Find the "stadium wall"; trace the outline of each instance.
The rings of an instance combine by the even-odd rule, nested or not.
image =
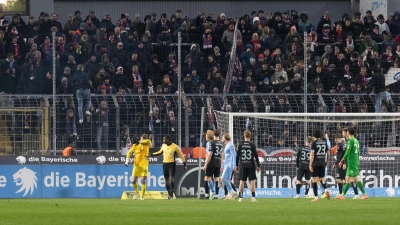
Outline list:
[[[120,198],[123,191],[132,191],[131,177],[132,164],[128,167],[124,167],[125,156],[90,156],[68,157],[44,156],[31,155],[33,156],[0,156],[0,198]],[[284,156],[280,157],[269,156],[260,158],[261,164],[261,172],[257,175],[256,194],[258,198],[290,198],[296,195],[295,190],[296,168],[294,156]],[[360,177],[363,182],[370,197],[400,197],[399,156],[387,155],[377,156],[360,156]],[[176,195],[183,197],[195,197],[198,191],[204,195],[204,188],[197,190],[198,166],[198,159],[187,159],[188,170],[184,172],[182,162],[178,159],[175,179]],[[148,158],[150,163],[147,184],[147,191],[165,191],[165,183],[162,168],[162,156]],[[332,194],[336,195],[338,191],[335,187],[334,174],[329,171],[327,177],[327,184]],[[244,194],[248,197],[250,193],[246,187]],[[205,172],[201,169],[202,178]],[[222,189],[219,196],[223,195]],[[351,190],[348,195],[352,195]]]
[[[156,12],[159,19],[160,13],[166,13],[168,19],[178,9],[182,10],[184,15],[188,15],[191,19],[195,18],[200,11],[207,13],[205,15],[213,14],[215,19],[222,11],[229,17],[241,16],[245,14],[249,14],[254,10],[258,10],[262,9],[265,13],[278,11],[283,12],[289,10],[296,10],[298,15],[302,12],[307,12],[310,20],[316,25],[325,11],[329,11],[331,18],[337,20],[341,18],[344,13],[352,14],[352,1],[348,0],[322,1],[298,1],[294,0],[290,1],[279,1],[275,0],[265,1],[223,1],[219,0],[215,1],[128,1],[90,1],[86,0],[78,1],[74,1],[54,0],[54,10],[59,16],[59,21],[63,24],[65,23],[69,14],[73,14],[76,10],[80,10],[81,14],[84,18],[89,14],[89,10],[94,10],[99,20],[106,12],[110,13],[113,23],[117,22],[121,13],[126,12],[130,14],[130,20],[137,13],[141,15],[143,20],[144,16],[152,12]]]

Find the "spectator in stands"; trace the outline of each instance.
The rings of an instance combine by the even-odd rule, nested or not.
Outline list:
[[[256,69],[254,67],[256,61],[256,57],[253,51],[253,48],[251,44],[247,44],[246,47],[246,51],[242,52],[241,57],[240,55],[242,65],[244,70],[252,70]]]
[[[239,82],[236,74],[232,74],[231,83],[229,87],[229,93],[242,93],[243,88],[241,84]]]
[[[230,22],[227,30],[225,30],[222,36],[221,40],[221,44],[224,46],[225,50],[231,49],[233,41],[234,31],[235,26],[235,22],[231,21],[233,22]],[[236,34],[238,38],[239,37],[242,37],[241,33],[237,30]]]
[[[178,72],[177,63],[175,57],[175,52],[173,51],[169,51],[168,57],[161,66],[165,71],[168,71],[168,74],[171,76],[176,74],[177,77]]]
[[[99,70],[99,63],[98,65],[96,54],[92,53],[89,60],[84,64],[84,70],[88,75],[90,79],[94,79]]]
[[[110,117],[109,116],[109,111],[110,113],[107,103],[107,101],[103,100],[102,100],[98,109],[96,109],[97,125],[97,138],[96,136],[97,148],[99,150],[107,150],[108,148],[108,138]]]
[[[286,43],[288,44],[289,48],[294,44],[298,45],[303,43],[303,39],[297,31],[296,27],[295,26],[291,26],[289,34],[286,37]]]
[[[62,156],[66,157],[71,156],[77,156],[76,145],[75,140],[74,138],[70,138],[68,141],[68,145],[67,146],[62,152]]]
[[[105,78],[107,75],[105,71],[106,70],[102,68],[100,69],[99,69],[98,73],[95,78],[94,81],[95,81],[94,84],[95,87],[98,87],[98,91],[103,84],[105,79]]]
[[[393,63],[394,59],[392,53],[392,48],[391,46],[387,46],[386,49],[386,51],[381,55],[380,60],[382,62],[382,66],[383,68],[384,74],[386,74],[388,70],[389,70]]]
[[[151,58],[152,58],[151,64],[150,62],[148,65],[147,63],[145,72],[146,76],[147,79],[151,79],[156,85],[161,84],[160,76],[162,75],[163,68],[161,63],[159,63],[158,56],[154,54]]]
[[[141,16],[138,14],[137,13],[134,17],[134,20],[130,23],[129,27],[132,33],[133,32],[137,37],[141,38],[144,33],[146,28],[146,26],[141,20]]]
[[[104,84],[102,85],[105,85],[107,89],[107,94],[115,94],[117,93],[117,89],[114,87],[115,86],[111,84],[110,81],[111,78],[107,76],[105,76],[104,80]]]
[[[394,13],[393,20],[390,22],[389,27],[392,35],[396,36],[400,34],[400,12],[398,11],[397,11]]]
[[[112,57],[117,60],[117,63],[115,63],[116,65],[121,66],[125,66],[128,60],[127,58],[127,54],[125,50],[124,51],[124,46],[123,42],[118,42],[116,52],[115,50]]]
[[[71,85],[68,84],[68,79],[65,77],[64,76],[61,80],[61,84],[57,87],[56,94],[73,94],[73,90],[74,91]]]
[[[250,84],[248,93],[251,94],[257,94],[258,93],[257,90],[257,84],[253,82],[250,83]]]
[[[390,33],[389,25],[385,22],[384,17],[382,14],[379,14],[377,18],[377,23],[376,21],[375,25],[378,25],[379,30],[379,34],[382,34],[384,30],[385,31],[389,33]]]
[[[258,89],[260,93],[273,93],[274,91],[273,87],[270,83],[269,78],[264,78],[264,81],[263,79],[262,85],[260,85]]]
[[[274,29],[270,29],[269,33],[269,37],[267,37],[264,41],[265,47],[269,49],[271,53],[272,52],[275,51],[276,48],[281,46],[281,39],[277,36],[276,35],[276,31]]]
[[[219,71],[218,70],[215,74],[215,76],[212,76],[209,81],[209,85],[208,85],[210,89],[209,88],[209,93],[213,93],[214,88],[217,88],[219,90],[223,90],[224,85],[225,81],[223,77],[221,76],[221,72]]]
[[[169,135],[175,139],[176,139],[177,132],[178,128],[177,120],[176,120],[174,111],[168,111],[168,116],[164,122],[165,122],[164,127],[164,134],[168,134]]]
[[[385,77],[383,74],[379,73],[374,73],[371,80],[369,81],[367,93],[370,94],[374,89],[375,97],[375,112],[378,113],[382,112],[382,101],[384,100],[389,103],[389,101],[393,107],[394,105],[393,101],[390,95],[386,90],[385,85]],[[377,121],[376,126],[380,128],[381,123]]]
[[[301,35],[305,32],[310,33],[312,31],[313,27],[312,23],[309,20],[308,14],[304,12],[303,11],[300,15],[300,19],[298,23],[298,30],[297,30],[300,35]]]
[[[41,78],[35,69],[35,67],[32,63],[28,63],[26,67],[26,68],[22,74],[19,83],[20,81],[19,87],[20,85],[20,92],[18,93],[27,94],[39,94],[40,92],[42,79]]]
[[[69,137],[77,136],[77,132],[75,119],[73,109],[69,109],[67,110],[66,121],[66,135]]]
[[[78,102],[79,123],[83,124],[83,104],[85,99],[87,101],[85,114],[87,115],[91,115],[90,110],[92,103],[91,104],[91,99],[89,87],[89,79],[88,75],[82,70],[84,69],[82,64],[79,64],[77,68],[77,72],[74,74],[72,82],[75,89]]]
[[[287,113],[289,109],[289,105],[286,103],[285,102],[285,98],[282,96],[280,96],[277,103],[274,107],[274,112],[279,113]]]
[[[189,74],[188,73],[184,79],[183,84],[184,92],[187,94],[192,94],[197,92],[198,85],[197,87],[197,85],[194,80],[193,82],[191,78],[192,76]]]
[[[115,26],[111,21],[111,17],[109,13],[105,13],[105,14],[100,22],[99,27],[102,27],[104,25],[106,27],[107,33],[109,33],[113,31],[114,31]]]
[[[275,71],[271,78],[272,82],[272,84],[280,83],[279,82],[279,78],[282,77],[284,78],[284,82],[288,82],[288,77],[286,71],[282,68],[282,64],[279,62],[278,61],[275,65],[275,69],[274,69]]]
[[[163,76],[163,82],[161,86],[162,86],[162,89],[164,94],[170,94],[175,93],[175,92],[177,88],[170,80],[170,76],[166,74],[166,75]]]
[[[104,54],[102,57],[100,64],[99,62],[99,67],[100,69],[104,69],[107,76],[113,76],[115,73],[115,68],[112,62],[110,62],[109,57],[107,54]]]
[[[18,79],[16,75],[16,69],[18,68],[17,63],[14,59],[14,55],[12,53],[8,53],[6,59],[0,59],[0,92],[3,92],[7,94],[11,94],[15,93],[15,90],[17,85]]]
[[[353,29],[353,37],[355,37],[355,39],[359,39],[361,33],[363,29],[362,26],[361,20],[359,15],[355,15],[353,22],[352,21],[351,25]]]

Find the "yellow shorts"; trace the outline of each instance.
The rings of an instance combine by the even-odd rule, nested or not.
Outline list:
[[[134,166],[133,171],[133,176],[137,177],[141,177],[146,176],[147,178],[148,170],[148,166],[144,166],[138,165],[139,166]]]

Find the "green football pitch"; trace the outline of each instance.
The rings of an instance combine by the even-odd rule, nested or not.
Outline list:
[[[243,199],[243,203],[236,200],[199,200],[192,198],[181,198],[173,200],[143,200],[95,199],[0,199],[0,224],[10,224],[27,225],[36,224],[40,225],[57,224],[92,224],[96,225],[103,224],[169,224],[173,225],[188,224],[274,224],[316,224],[321,225],[333,224],[338,225],[342,224],[363,225],[377,224],[381,225],[400,224],[400,198],[371,198],[367,200],[354,200],[350,199],[342,200],[330,200],[322,199],[318,202],[310,202],[310,199],[258,199],[258,202],[250,202],[250,199]]]

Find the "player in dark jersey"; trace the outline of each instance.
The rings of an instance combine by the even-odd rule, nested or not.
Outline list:
[[[250,189],[252,197],[251,198],[251,202],[256,202],[255,195],[255,190],[256,170],[260,173],[260,164],[257,153],[256,148],[254,144],[250,142],[251,133],[248,129],[244,133],[244,139],[245,141],[238,146],[238,152],[236,158],[236,171],[239,171],[240,184],[239,185],[239,202],[242,202],[244,188],[244,184],[249,178],[250,184]],[[255,168],[255,162],[258,165]]]
[[[317,183],[320,182],[325,191],[326,198],[329,200],[330,198],[330,194],[326,186],[325,175],[325,168],[329,159],[329,150],[327,145],[326,140],[322,139],[323,136],[321,130],[314,130],[313,135],[315,139],[312,144],[311,147],[310,162],[309,167],[312,174],[312,187],[314,192],[315,198],[311,201],[315,202],[318,201],[318,188]]]
[[[343,169],[343,165],[342,164],[339,168],[339,164],[345,153],[345,144],[339,134],[338,134],[334,136],[335,142],[336,145],[330,150],[332,155],[336,155],[336,160],[332,167],[332,170],[336,170],[335,172],[336,176],[335,177],[339,190],[339,195],[342,194],[344,182],[345,182],[346,170]]]
[[[210,194],[209,200],[213,200],[214,198],[215,188],[214,184],[218,184],[220,175],[221,161],[221,157],[223,149],[223,144],[219,137],[220,135],[220,131],[218,130],[214,130],[214,140],[210,142],[210,148],[208,153],[206,157],[206,161],[203,170],[205,170],[205,180],[209,182]],[[214,175],[214,181],[213,183],[211,179]]]
[[[310,156],[310,148],[311,144],[313,141],[313,137],[309,136],[306,140],[306,145],[298,150],[296,161],[296,169],[297,175],[296,186],[296,190],[297,196],[296,194],[295,198],[300,198],[300,191],[302,184],[301,185],[303,176],[306,180],[306,184],[305,197],[307,197],[309,192],[310,184],[311,173],[309,168]]]

